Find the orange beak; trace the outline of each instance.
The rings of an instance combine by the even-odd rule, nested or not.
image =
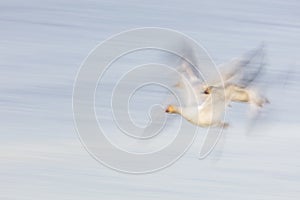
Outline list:
[[[170,105],[166,108],[165,112],[168,113],[174,113],[175,111],[174,107],[171,105]]]

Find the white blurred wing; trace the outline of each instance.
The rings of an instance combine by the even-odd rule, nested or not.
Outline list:
[[[175,89],[176,89],[179,95],[179,97],[183,106],[193,106],[201,104],[207,97],[203,93],[203,80],[199,79],[192,67],[185,61],[184,60],[178,68],[179,76],[176,86],[175,84]]]
[[[239,58],[236,58],[232,60],[227,63],[222,64],[218,66],[221,75],[225,85],[229,83],[233,83],[238,85],[242,87],[246,87],[252,83],[262,71],[265,63],[264,64],[265,53],[264,49],[264,45],[262,45],[256,49],[249,52]],[[221,82],[216,82],[212,85],[217,86],[221,86]]]

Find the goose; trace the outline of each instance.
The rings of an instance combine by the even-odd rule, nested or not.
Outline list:
[[[252,106],[262,107],[264,104],[270,102],[263,96],[256,92],[258,91],[248,86],[261,71],[263,64],[262,60],[264,56],[263,46],[260,48],[241,58],[232,60],[228,63],[223,64],[219,66],[221,78],[221,81],[213,82],[208,84],[203,82],[196,73],[194,69],[185,61],[182,62],[179,68],[179,80],[175,86],[180,92],[180,100],[184,102],[181,106],[171,104],[167,106],[165,112],[171,114],[178,114],[193,124],[202,127],[207,127],[211,126],[216,127],[229,127],[228,123],[221,121],[226,108],[232,102],[239,102],[248,103]],[[251,67],[254,68],[253,63],[256,58],[260,59],[258,69],[253,70],[252,74],[246,73],[246,69]]]
[[[220,73],[221,79],[216,81],[212,81],[208,84],[203,82],[195,72],[192,67],[185,61],[183,61],[178,70],[188,79],[190,83],[195,89],[199,91],[203,91],[202,93],[207,95],[211,94],[213,88],[224,88],[226,98],[229,98],[229,93],[232,102],[236,102],[247,103],[254,107],[262,107],[265,103],[270,103],[268,99],[259,93],[257,89],[249,86],[255,79],[261,71],[263,67],[264,51],[264,45],[262,45],[255,50],[254,50],[239,58],[235,58],[227,63],[222,64],[217,67]],[[186,88],[182,78],[181,78],[175,86],[184,90]],[[196,60],[192,62],[197,63]],[[193,59],[196,56],[192,56]]]
[[[237,85],[233,84],[227,84],[224,89],[225,95],[226,98],[230,98],[231,103],[232,102],[237,102],[248,103],[252,106],[255,107],[263,107],[264,104],[269,103],[270,103],[268,99],[260,94],[258,91],[253,88],[247,88],[241,87]],[[210,86],[206,87],[203,93],[207,95],[212,93],[212,91],[214,87],[213,86]]]
[[[217,100],[217,102],[213,103],[211,98],[207,98],[205,102],[202,104],[198,106],[189,106],[183,107],[172,105],[168,105],[165,112],[167,113],[174,114],[178,114],[180,115],[188,121],[193,124],[202,127],[223,127],[225,128],[229,126],[229,124],[220,120],[222,119],[224,113],[224,109],[228,103],[228,101],[224,102],[226,101]]]
[[[182,74],[180,74],[180,89],[178,90],[180,105],[171,104],[167,106],[165,112],[171,114],[179,114],[188,121],[193,124],[202,127],[228,127],[228,123],[223,122],[222,120],[223,114],[224,116],[225,109],[230,102],[230,98],[225,98],[224,93],[220,88],[213,89],[214,92],[208,95],[204,94],[199,91],[198,85],[194,84],[191,84],[189,80]]]

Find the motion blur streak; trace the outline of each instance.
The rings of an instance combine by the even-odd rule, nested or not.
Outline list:
[[[281,1],[277,0],[264,1],[254,0],[168,1],[109,1],[33,0],[1,0],[0,5],[0,138],[0,200],[16,199],[20,200],[51,199],[82,199],[86,200],[99,199],[218,199],[274,199],[297,200],[300,196],[299,184],[300,178],[299,92],[300,14],[300,2],[296,0]],[[152,174],[136,176],[123,174],[113,171],[101,165],[89,156],[82,146],[74,130],[71,102],[74,79],[81,63],[91,49],[99,43],[114,34],[128,29],[146,26],[155,26],[175,29],[188,35],[204,46],[217,64],[222,63],[255,47],[263,40],[267,46],[267,76],[263,78],[262,83],[267,82],[265,92],[271,103],[255,122],[250,133],[245,135],[248,124],[244,105],[235,105],[235,109],[228,112],[227,117],[234,122],[230,130],[224,132],[224,137],[210,156],[204,160],[195,159],[205,132],[200,130],[197,140],[186,155],[172,166],[162,171]],[[150,60],[146,53],[136,58],[143,61]],[[99,103],[96,108],[104,114],[106,109]],[[144,96],[141,106],[151,99]],[[111,121],[110,115],[102,116],[104,120]],[[115,63],[116,68],[125,64]],[[146,113],[141,110],[142,116]]]

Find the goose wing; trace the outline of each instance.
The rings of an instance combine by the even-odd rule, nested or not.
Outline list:
[[[246,87],[248,86],[260,75],[264,68],[265,64],[265,54],[264,45],[260,46],[254,50],[248,52],[244,55],[238,58],[233,59],[227,63],[222,64],[218,66],[220,73],[225,84],[225,85],[229,83],[231,84],[233,83],[238,85],[242,87]],[[221,83],[216,82],[212,85],[217,86],[221,86]]]
[[[177,83],[175,86],[176,91],[178,91],[178,92],[183,104],[188,107],[191,106],[195,106],[201,104],[206,100],[207,96],[203,93],[207,84],[205,82],[202,78],[200,74],[200,70],[198,68],[199,63],[192,49],[188,49],[182,54],[186,56],[183,58],[179,61],[180,63],[177,68],[178,76]]]

